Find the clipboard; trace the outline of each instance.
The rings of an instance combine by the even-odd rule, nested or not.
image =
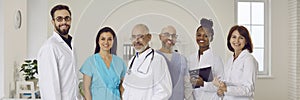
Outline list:
[[[213,75],[211,70],[211,66],[209,67],[202,68],[198,69],[192,70],[189,71],[191,79],[192,78],[196,78],[200,76],[203,80],[203,81],[207,82],[211,82],[213,79]]]

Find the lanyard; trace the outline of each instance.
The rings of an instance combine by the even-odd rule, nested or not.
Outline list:
[[[148,69],[146,73],[143,74],[146,74],[148,72],[150,64],[152,63],[154,56],[154,51],[152,48],[151,52],[146,55],[143,61],[139,66],[138,69],[139,69],[149,55],[152,54],[151,60],[148,66]],[[131,72],[132,66],[136,57],[136,55],[135,55],[131,63],[130,62],[129,70],[127,72],[129,75]],[[142,72],[138,70],[138,72],[142,73],[144,72]]]

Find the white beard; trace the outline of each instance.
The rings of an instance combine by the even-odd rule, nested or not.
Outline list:
[[[142,52],[147,48],[149,44],[145,45],[143,48],[139,49],[135,49],[136,52]]]

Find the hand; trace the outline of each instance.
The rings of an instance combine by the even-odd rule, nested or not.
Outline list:
[[[191,83],[194,88],[196,85],[196,81],[197,83],[196,78],[197,77],[191,77],[190,80]]]
[[[217,94],[219,97],[223,97],[224,95],[224,91],[223,91],[220,89],[217,90]]]
[[[196,86],[204,86],[204,83],[203,79],[199,76],[196,80]]]
[[[190,80],[190,81],[193,87],[199,86],[203,86],[204,84],[204,83],[203,79],[199,76],[195,77],[191,77]]]
[[[214,86],[219,87],[220,85],[220,81],[218,77],[214,77],[213,81],[212,82]]]
[[[220,84],[219,89],[225,92],[227,92],[227,87],[225,83],[224,82],[220,82]]]
[[[224,96],[224,92],[227,92],[227,87],[225,83],[224,82],[220,82],[219,87],[217,91],[217,95],[221,97]]]

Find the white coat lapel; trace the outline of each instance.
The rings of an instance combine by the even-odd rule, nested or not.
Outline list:
[[[212,65],[213,63],[213,58],[214,60],[213,55],[211,49],[207,49],[209,50],[204,51],[202,56],[200,57],[199,68],[204,68],[214,66]]]
[[[60,44],[60,45],[62,48],[63,49],[66,51],[67,51],[68,54],[73,56],[73,52],[67,44],[66,42],[65,44],[65,42],[60,36],[58,33],[54,32],[53,35],[53,36]]]

